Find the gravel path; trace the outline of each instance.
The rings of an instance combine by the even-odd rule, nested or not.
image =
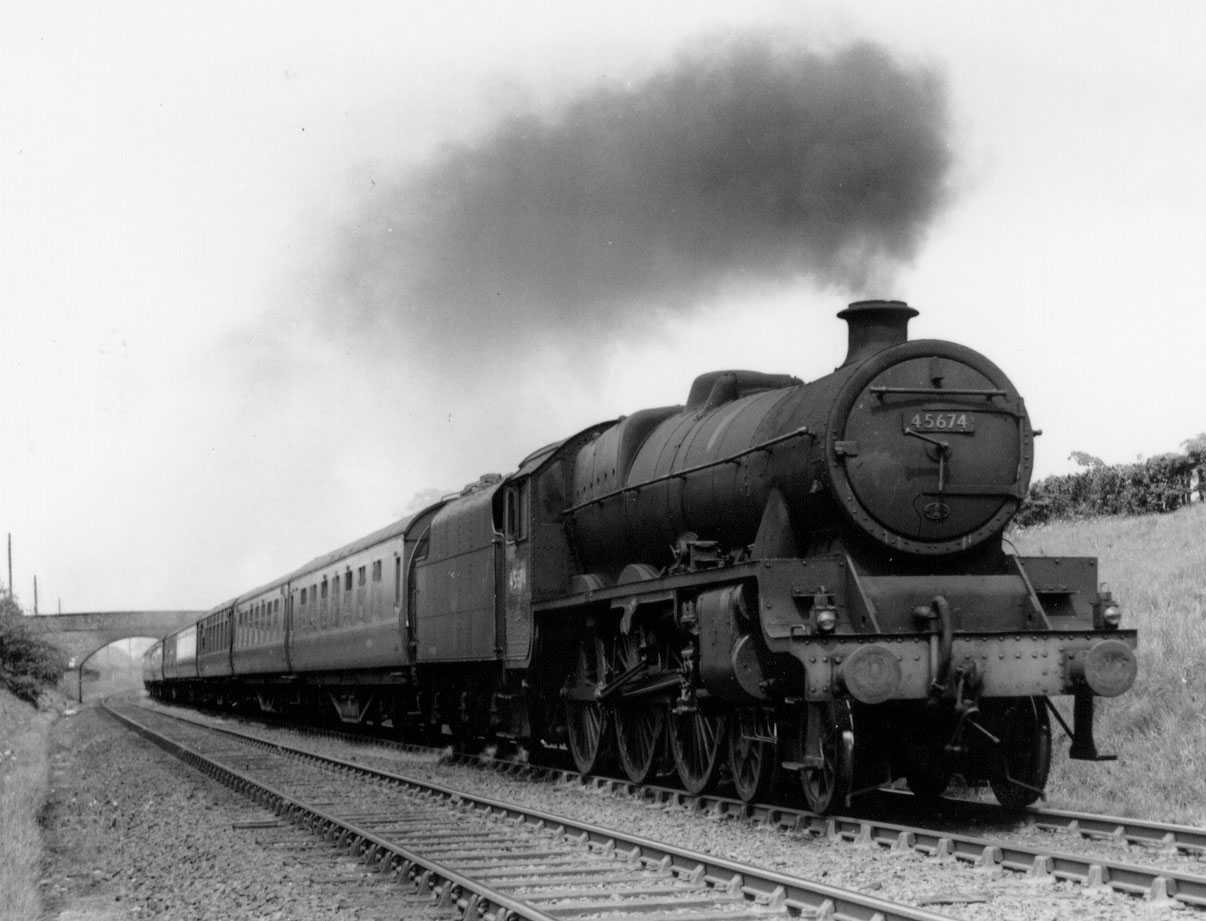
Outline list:
[[[41,883],[46,918],[61,921],[113,921],[142,918],[169,921],[301,921],[305,919],[409,919],[427,921],[450,916],[427,908],[427,900],[415,897],[310,835],[278,822],[275,816],[192,770],[91,707],[58,722],[52,734],[51,790],[43,820],[48,856]]]

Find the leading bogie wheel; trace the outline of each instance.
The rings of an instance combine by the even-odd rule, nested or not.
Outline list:
[[[606,758],[610,733],[610,710],[594,698],[595,691],[607,681],[607,667],[603,639],[589,635],[581,641],[577,649],[575,665],[567,683],[565,705],[569,746],[576,767],[583,775],[600,771]]]
[[[909,746],[907,769],[905,775],[909,789],[923,804],[934,805],[948,787],[951,776],[951,770],[943,745],[930,739],[926,740],[917,739]]]
[[[989,781],[994,794],[1003,807],[1012,811],[1024,809],[1041,796],[1049,773],[1051,750],[1050,722],[1042,698],[1032,697],[1001,701],[999,707],[992,707],[989,728],[998,736],[1000,743],[992,757]]]
[[[802,788],[808,808],[819,814],[826,814],[845,805],[846,798],[851,788],[853,748],[853,727],[849,704],[843,701],[809,703],[803,734],[805,742],[803,747],[804,765],[801,771]],[[813,721],[813,728],[807,725]]]
[[[734,710],[730,715],[728,731],[728,763],[737,795],[744,801],[751,802],[764,797],[769,791],[778,762],[777,726],[773,713],[757,707],[743,707]]]

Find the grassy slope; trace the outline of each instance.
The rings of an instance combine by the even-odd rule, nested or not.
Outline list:
[[[1098,555],[1100,576],[1123,607],[1123,626],[1140,630],[1139,673],[1134,689],[1119,698],[1099,703],[1098,749],[1120,755],[1116,763],[1092,763],[1067,760],[1067,741],[1058,741],[1048,792],[1051,806],[1077,806],[1109,813],[1159,818],[1206,826],[1206,505],[1195,505],[1171,514],[1060,522],[1018,531],[1010,535],[1020,554]]]
[[[42,854],[41,833],[38,818],[47,791],[48,775],[48,733],[57,712],[49,707],[40,711],[13,696],[6,689],[0,689],[0,918],[22,921],[37,918],[41,912],[37,886]]]

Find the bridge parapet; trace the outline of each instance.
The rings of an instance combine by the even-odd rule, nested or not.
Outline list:
[[[65,653],[70,659],[70,670],[79,672],[81,700],[83,667],[94,653],[113,642],[134,637],[161,637],[196,622],[206,612],[189,610],[82,612],[32,616],[22,619],[31,631],[40,635]]]
[[[122,634],[118,639],[128,636],[163,636],[198,620],[206,612],[191,610],[148,610],[135,611],[80,612],[31,616],[24,619],[24,623],[32,632],[47,634],[65,634],[75,632],[85,632]]]

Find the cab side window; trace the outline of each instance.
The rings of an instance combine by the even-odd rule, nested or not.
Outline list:
[[[507,538],[518,541],[527,537],[527,526],[528,480],[525,479],[522,483],[511,485],[507,487],[504,499],[504,533]]]

